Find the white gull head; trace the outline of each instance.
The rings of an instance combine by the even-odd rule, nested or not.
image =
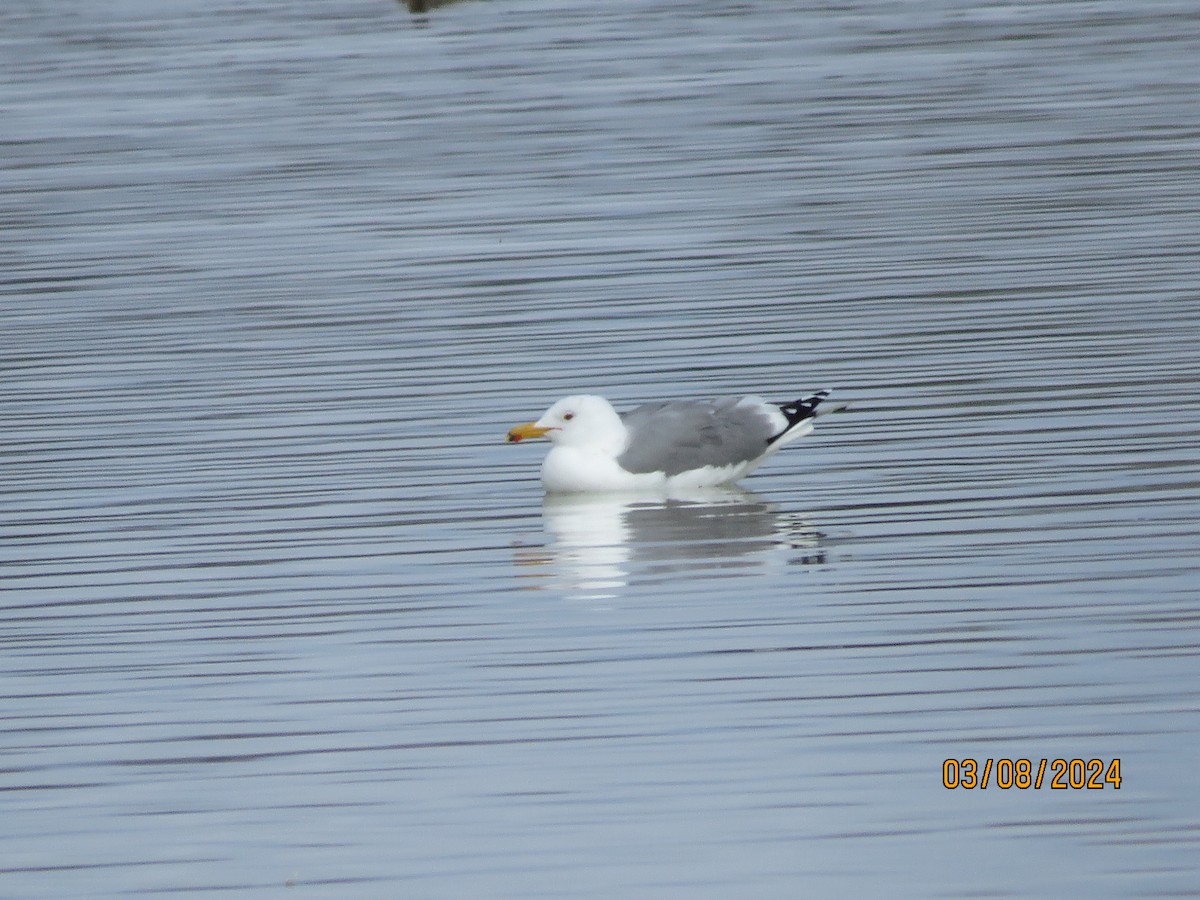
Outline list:
[[[551,406],[535,424],[536,428],[546,429],[544,436],[557,446],[577,448],[601,453],[614,457],[623,451],[627,440],[627,432],[620,417],[608,400],[598,395],[575,395],[562,399]]]
[[[542,465],[542,481],[547,490],[553,492],[581,492],[628,490],[661,485],[666,479],[660,474],[635,475],[623,470],[616,461],[628,444],[629,434],[620,416],[606,398],[595,395],[572,395],[555,403],[537,421],[516,426],[507,434],[510,443],[532,438],[547,438],[553,445]]]

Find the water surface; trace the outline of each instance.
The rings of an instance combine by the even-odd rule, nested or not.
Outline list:
[[[923,4],[463,2],[414,14],[400,3],[47,2],[0,11],[0,358],[5,435],[0,451],[0,788],[0,895],[105,897],[209,891],[246,895],[469,897],[1180,896],[1198,883],[1198,457],[1200,15],[1192,2],[987,4],[972,0]],[[504,446],[503,433],[572,390],[594,390],[618,402],[755,392],[786,401],[826,385],[851,405],[734,490],[677,498],[542,499],[536,445]],[[944,759],[1122,759],[1121,790],[945,790]]]

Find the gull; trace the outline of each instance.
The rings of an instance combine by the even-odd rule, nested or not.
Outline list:
[[[580,493],[702,488],[732,484],[747,475],[778,450],[813,430],[813,419],[840,407],[817,409],[832,392],[824,389],[790,403],[772,404],[756,396],[710,400],[681,400],[650,403],[619,414],[607,399],[594,395],[572,395],[556,402],[537,421],[516,425],[507,434],[508,443],[545,437],[553,444],[541,467],[542,482],[548,493]]]

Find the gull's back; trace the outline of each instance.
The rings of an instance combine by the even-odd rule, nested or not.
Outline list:
[[[671,401],[647,404],[621,415],[629,434],[628,445],[617,461],[627,471],[637,473],[664,472],[668,477],[696,469],[739,465],[757,459],[767,453],[771,439],[779,433],[781,425],[770,416],[770,408],[756,398],[724,398],[713,401]]]

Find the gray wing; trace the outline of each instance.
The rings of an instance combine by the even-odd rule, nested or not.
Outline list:
[[[624,469],[633,473],[664,472],[669,476],[705,466],[724,466],[756,459],[764,454],[777,429],[770,419],[753,404],[740,404],[743,398],[728,398],[714,401],[675,401],[647,404],[622,415],[622,419],[629,432],[629,444],[617,461]]]

